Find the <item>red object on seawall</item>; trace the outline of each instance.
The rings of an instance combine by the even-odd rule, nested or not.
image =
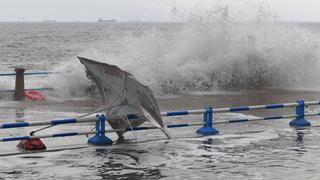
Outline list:
[[[36,90],[25,90],[24,93],[25,97],[32,100],[45,100],[46,98],[45,94],[43,92]]]
[[[35,139],[24,140],[20,141],[18,145],[17,146],[18,150],[23,151],[33,151],[42,150],[46,150],[46,146],[44,144],[39,138],[35,138]]]

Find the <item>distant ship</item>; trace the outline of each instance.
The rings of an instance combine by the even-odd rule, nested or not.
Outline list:
[[[127,22],[132,23],[140,23],[142,21],[140,20],[130,20]]]
[[[44,20],[41,22],[50,23],[56,22],[56,20]]]
[[[98,19],[97,23],[98,22],[117,22],[117,21],[113,19],[108,20],[100,19],[102,18]]]

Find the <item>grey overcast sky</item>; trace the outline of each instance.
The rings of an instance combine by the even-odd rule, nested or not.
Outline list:
[[[259,6],[263,5],[269,9],[275,15],[282,21],[320,21],[320,0],[0,0],[0,21],[33,21],[50,20],[54,19],[58,21],[95,21],[99,18],[106,19],[115,19],[119,21],[137,20],[148,21],[169,21],[180,20],[171,12],[175,12],[183,16],[196,10],[205,12],[213,9],[217,6],[228,6],[231,12],[237,16],[254,16]]]

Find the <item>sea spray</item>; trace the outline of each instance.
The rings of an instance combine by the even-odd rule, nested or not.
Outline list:
[[[107,63],[114,64],[131,73],[139,80],[148,86],[158,94],[173,94],[188,91],[202,91],[228,89],[244,89],[274,87],[286,88],[293,87],[312,87],[319,82],[318,74],[319,60],[319,36],[296,24],[265,20],[267,16],[262,16],[257,21],[245,22],[236,22],[229,18],[228,8],[222,8],[203,18],[194,18],[184,23],[153,23],[141,25],[129,26],[121,24],[109,29],[111,36],[108,40],[90,42],[91,47],[83,50],[79,55]],[[49,79],[47,85],[56,89],[61,96],[84,96],[85,92],[92,84],[86,77],[84,70],[74,56],[71,61],[61,63],[57,70],[62,71],[62,75]]]
[[[306,81],[313,82],[312,79],[317,75],[318,59],[319,61],[317,41],[309,32],[291,24],[271,23],[263,24],[247,23],[245,24],[237,23],[227,25],[227,29],[223,29],[217,24],[203,24],[199,26],[192,25],[187,24],[183,25],[183,29],[174,36],[153,31],[146,32],[144,36],[140,37],[129,36],[118,39],[124,42],[120,47],[120,54],[106,55],[102,55],[97,59],[118,65],[132,73],[140,80],[151,87],[155,91],[159,93],[175,93],[180,91],[205,90],[212,90],[224,88],[244,88],[283,87],[304,85]]]

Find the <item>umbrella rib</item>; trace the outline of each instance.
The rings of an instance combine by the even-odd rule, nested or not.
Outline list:
[[[113,105],[119,97],[120,99],[121,97],[119,93],[117,97],[117,98],[114,99],[112,103],[111,104],[109,100],[110,100],[106,95],[105,91],[106,91],[104,86],[103,85],[102,80],[98,77],[95,75],[94,75],[98,82],[98,85],[102,88],[103,92],[102,92],[104,97],[106,100],[109,105],[110,103],[110,106],[114,106]],[[113,86],[111,86],[107,83],[105,84],[108,84],[111,89],[112,89],[111,87]]]
[[[124,101],[126,89],[127,77],[127,72],[124,72],[125,74],[124,87],[123,85],[122,97],[121,98],[122,104],[125,104]]]

